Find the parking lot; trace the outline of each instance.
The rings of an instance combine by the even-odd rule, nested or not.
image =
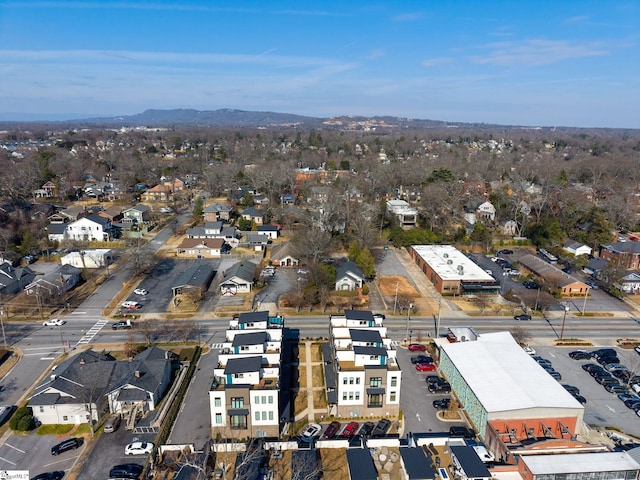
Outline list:
[[[596,363],[595,360],[573,360],[567,355],[572,351],[581,348],[561,347],[554,347],[536,346],[536,350],[539,355],[551,361],[554,368],[563,375],[560,383],[576,386],[580,389],[580,394],[586,398],[584,419],[587,424],[593,427],[600,426],[607,426],[617,428],[626,433],[640,437],[640,419],[633,410],[628,409],[617,396],[606,391],[603,386],[599,384],[585,371],[581,368],[584,363]],[[640,365],[640,356],[632,350],[625,350],[617,348],[618,356],[622,364],[626,365],[633,372],[637,372]]]
[[[28,470],[34,476],[42,472],[63,470],[68,472],[73,466],[85,448],[85,443],[80,448],[68,451],[56,456],[51,455],[51,448],[68,437],[57,437],[53,435],[39,435],[32,433],[27,435],[11,434],[4,444],[0,445],[0,470]]]
[[[433,394],[429,392],[426,381],[426,376],[437,374],[437,372],[418,372],[411,362],[411,357],[421,352],[411,352],[404,348],[398,348],[397,355],[398,361],[403,372],[402,381],[402,393],[400,397],[400,407],[403,412],[405,421],[405,434],[409,432],[447,432],[451,426],[468,426],[464,420],[452,421],[442,421],[437,416],[437,410],[433,407],[432,402],[438,399],[451,397],[451,394]]]

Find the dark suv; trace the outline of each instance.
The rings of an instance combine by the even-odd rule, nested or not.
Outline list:
[[[55,445],[51,448],[51,454],[55,456],[65,452],[71,450],[79,448],[82,444],[82,440],[79,438],[70,438]]]
[[[475,439],[476,434],[473,430],[467,427],[461,426],[451,426],[449,433],[451,437],[462,437],[468,439]]]
[[[143,471],[143,467],[141,465],[132,463],[123,464],[112,467],[108,475],[113,478],[120,478],[137,479]]]

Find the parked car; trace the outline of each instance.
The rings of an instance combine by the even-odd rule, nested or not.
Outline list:
[[[541,365],[545,365],[550,367],[552,366],[552,362],[549,360],[542,357],[538,355],[531,356],[537,363]]]
[[[48,472],[40,474],[32,478],[31,480],[60,480],[64,477],[65,473],[64,471],[55,471],[53,472]]]
[[[604,366],[611,363],[620,363],[619,357],[615,356],[601,356],[596,359],[596,360],[599,364]]]
[[[583,405],[587,403],[587,399],[583,396],[579,394],[573,394],[573,396],[579,403],[583,404]]]
[[[134,294],[138,295],[145,296],[149,293],[148,290],[147,290],[143,288],[137,288],[134,290]]]
[[[55,318],[54,318],[43,322],[43,326],[61,326],[65,324],[66,324],[66,320]]]
[[[408,347],[409,351],[421,351],[423,352],[427,350],[426,346],[421,344],[411,343]]]
[[[61,442],[55,445],[51,449],[51,454],[56,456],[67,451],[79,448],[82,444],[82,439],[78,438],[72,437]]]
[[[380,437],[386,435],[386,434],[389,429],[391,425],[391,421],[385,418],[384,418],[379,420],[376,424],[372,433],[372,437]]]
[[[127,320],[128,321],[119,321],[114,323],[111,328],[114,330],[131,329],[132,325],[131,321]]]
[[[315,437],[318,436],[322,429],[321,425],[314,423],[310,423],[301,434],[301,440],[308,443]]]
[[[437,375],[428,375],[426,378],[426,383],[429,385],[443,381],[445,380],[441,377]]]
[[[596,382],[604,386],[604,385],[609,384],[615,384],[620,385],[619,381],[612,376],[610,375],[601,375],[595,377]]]
[[[582,365],[582,369],[586,371],[593,377],[594,373],[601,372],[606,372],[602,366],[591,363],[587,363],[587,364]]]
[[[611,348],[603,348],[592,351],[591,353],[593,357],[598,358],[598,357],[607,355],[608,356],[615,356],[617,355],[617,351],[615,349]]]
[[[103,431],[106,433],[112,433],[117,430],[121,422],[121,415],[119,414],[114,414],[110,416],[109,417],[106,422],[105,422]]]
[[[591,354],[588,352],[584,350],[576,350],[569,353],[569,357],[572,359],[577,360],[586,360],[591,359]]]
[[[522,348],[528,355],[532,355],[530,356],[536,355],[537,352],[536,351],[532,346],[528,345],[524,345]]]
[[[415,365],[416,370],[422,372],[429,372],[437,370],[435,364],[431,363],[419,363]]]
[[[547,370],[547,371],[555,380],[560,381],[562,378],[561,374],[558,371],[554,370]]]
[[[161,212],[159,213],[173,213],[173,209],[170,207],[161,207],[159,211]]]
[[[448,382],[444,381],[443,382],[439,382],[434,384],[430,384],[428,387],[429,392],[432,393],[450,393],[451,391],[451,386]]]
[[[353,436],[357,431],[359,427],[359,423],[357,422],[353,421],[348,423],[344,429],[341,434],[342,437],[349,438]]]
[[[152,442],[147,442],[138,441],[130,443],[126,446],[124,451],[126,455],[142,455],[149,454],[153,451],[154,445]]]
[[[429,356],[423,355],[420,355],[416,356],[412,356],[411,358],[411,362],[412,364],[423,363],[433,363],[433,358]]]
[[[633,402],[640,402],[640,397],[636,394],[624,393],[622,394],[618,394],[618,398],[624,403],[628,401]]]
[[[372,422],[365,422],[360,429],[358,433],[360,436],[366,438],[370,437],[376,425]]]
[[[605,384],[604,387],[609,393],[612,393],[618,395],[624,393],[628,393],[629,391],[627,387],[619,384]]]
[[[502,255],[511,255],[513,254],[513,250],[509,249],[503,249],[497,252],[499,253],[497,254]]]
[[[531,315],[525,314],[522,314],[514,316],[514,319],[518,321],[529,321],[532,319]]]
[[[569,393],[574,394],[580,394],[580,392],[579,388],[571,385],[565,384],[562,385]]]
[[[638,354],[640,355],[640,346],[636,346],[635,348],[634,346],[634,351]]]
[[[537,282],[531,281],[525,281],[523,284],[523,286],[527,289],[536,289],[540,288],[540,286]]]
[[[16,407],[12,405],[2,405],[4,406],[0,406],[0,425],[2,425],[10,418],[14,411],[15,411]]]
[[[432,404],[434,408],[444,410],[448,409],[451,403],[451,399],[449,398],[441,398],[443,399],[438,399],[433,401]]]
[[[143,470],[142,465],[131,463],[116,465],[110,469],[109,476],[113,478],[118,478],[137,479],[141,474]]]
[[[588,282],[584,282],[592,289],[594,289],[594,290],[599,288],[598,284],[594,281],[586,281]]]
[[[461,426],[451,426],[449,430],[450,437],[462,437],[468,439],[475,439],[476,434],[473,430],[467,427]]]
[[[326,429],[322,436],[323,438],[330,439],[334,438],[337,434],[341,426],[341,423],[337,421],[332,421]]]

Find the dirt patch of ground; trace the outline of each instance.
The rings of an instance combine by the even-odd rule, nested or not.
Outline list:
[[[382,293],[386,296],[395,296],[396,294],[406,296],[413,298],[420,296],[418,292],[409,282],[404,276],[391,276],[389,277],[382,277],[379,281],[379,286]]]

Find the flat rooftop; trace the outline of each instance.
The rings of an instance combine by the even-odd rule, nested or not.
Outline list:
[[[445,281],[478,281],[495,282],[495,278],[487,273],[479,266],[454,247],[450,245],[413,245],[412,247],[417,254]]]

